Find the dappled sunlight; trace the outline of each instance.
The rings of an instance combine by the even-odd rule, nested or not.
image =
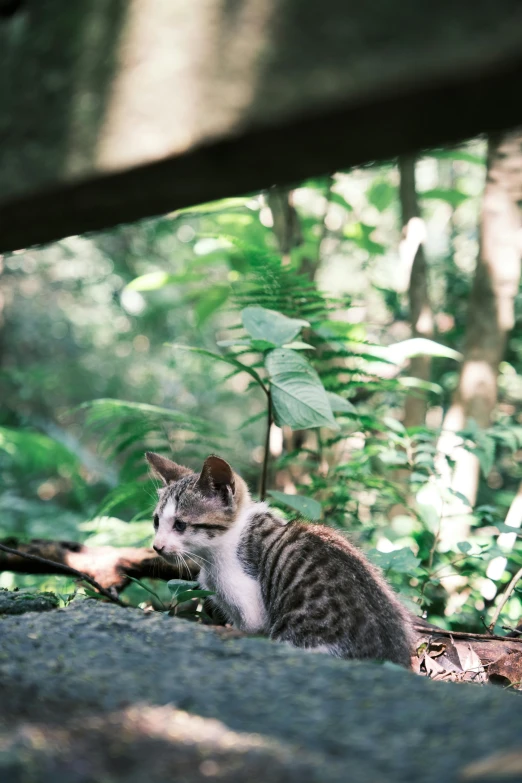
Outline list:
[[[67,716],[63,722],[57,722],[56,716],[44,722],[22,721],[7,728],[0,723],[0,756],[9,757],[13,769],[42,764],[55,770],[55,774],[68,775],[68,780],[75,781],[88,775],[89,779],[104,780],[132,765],[133,780],[139,778],[149,781],[164,780],[166,775],[173,780],[205,781],[243,774],[250,778],[279,780],[291,770],[296,749],[275,739],[252,733],[234,731],[218,720],[191,714],[169,705],[155,706],[145,703],[139,703],[114,712],[90,714],[77,718]]]

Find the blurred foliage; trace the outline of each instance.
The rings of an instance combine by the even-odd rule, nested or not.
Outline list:
[[[521,298],[516,301],[517,325],[508,344],[499,379],[499,401],[491,428],[484,433],[471,424],[463,435],[467,447],[478,455],[482,469],[477,506],[467,511],[473,526],[470,538],[445,551],[440,545],[440,514],[448,498],[436,445],[444,414],[457,381],[471,284],[478,250],[478,213],[485,175],[485,143],[479,140],[455,150],[435,150],[417,163],[418,193],[427,230],[426,247],[436,327],[435,342],[411,340],[407,294],[410,270],[399,251],[401,237],[398,170],[394,162],[304,182],[291,193],[299,224],[291,249],[281,254],[269,193],[222,201],[94,235],[68,238],[49,246],[21,251],[0,258],[0,506],[0,536],[67,538],[98,544],[144,544],[156,493],[142,456],[147,448],[169,455],[197,469],[208,452],[217,452],[232,463],[254,490],[259,487],[266,422],[266,388],[284,388],[289,360],[321,397],[323,419],[303,421],[275,401],[277,426],[271,427],[270,500],[285,513],[331,524],[348,533],[383,568],[409,605],[443,626],[480,631],[502,589],[522,562],[520,535],[508,550],[497,542],[521,478],[522,375]],[[405,393],[426,394],[429,402],[425,426],[406,430],[402,424]],[[66,595],[72,584],[63,579],[13,575],[0,573],[0,586],[54,587]],[[408,375],[408,360],[416,351],[432,355],[432,379],[424,384]],[[515,593],[506,606],[502,622],[513,625],[521,613],[521,595]],[[133,584],[127,591],[128,600],[141,604],[150,600],[143,585]],[[167,586],[146,583],[162,606],[170,601]],[[490,562],[505,556],[506,567],[495,579],[487,575]]]

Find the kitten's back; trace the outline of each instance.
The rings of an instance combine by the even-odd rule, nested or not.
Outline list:
[[[254,514],[240,545],[239,555],[246,570],[258,579],[267,610],[270,638],[289,642],[299,647],[320,647],[339,657],[388,660],[410,666],[410,633],[407,613],[381,575],[358,550],[339,533],[325,526],[294,523],[286,525],[269,513]]]

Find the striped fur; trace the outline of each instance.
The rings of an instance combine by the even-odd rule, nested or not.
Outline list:
[[[150,463],[165,482],[155,513],[157,527],[154,545],[164,558],[173,561],[179,553],[193,556],[201,567],[200,584],[216,593],[213,599],[221,613],[242,630],[264,633],[275,640],[288,642],[297,647],[326,651],[337,657],[388,660],[406,666],[410,664],[410,630],[406,612],[377,569],[339,533],[325,526],[298,523],[286,524],[264,504],[253,503],[241,478],[222,459],[209,457],[198,475],[172,463],[158,467],[157,455],[146,455]],[[177,520],[187,525],[181,532],[173,528]]]

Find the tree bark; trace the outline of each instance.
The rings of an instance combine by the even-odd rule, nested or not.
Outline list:
[[[477,458],[461,446],[462,441],[456,434],[472,420],[481,428],[488,428],[497,400],[497,386],[498,368],[504,354],[507,336],[514,323],[514,300],[519,288],[521,247],[521,215],[519,203],[522,199],[522,131],[493,135],[489,138],[487,177],[482,206],[479,255],[469,303],[464,355],[458,386],[443,422],[443,433],[439,441],[439,450],[456,462],[452,477],[445,468],[447,483],[466,497],[472,507],[475,503],[479,477],[479,466]],[[441,534],[441,541],[446,549],[469,534],[468,521],[451,519],[459,514],[457,503],[446,518]],[[460,513],[465,513],[467,509],[460,504]]]
[[[399,162],[400,184],[399,188],[402,219],[403,239],[401,243],[401,254],[406,256],[411,268],[409,287],[409,302],[412,337],[433,338],[433,314],[429,294],[428,267],[423,246],[425,228],[420,216],[415,180],[415,158],[410,156],[401,156]],[[424,425],[427,408],[427,400],[425,396],[409,394],[405,399],[404,425],[408,427]],[[427,356],[412,357],[410,364],[410,374],[421,380],[430,381],[431,358]]]

